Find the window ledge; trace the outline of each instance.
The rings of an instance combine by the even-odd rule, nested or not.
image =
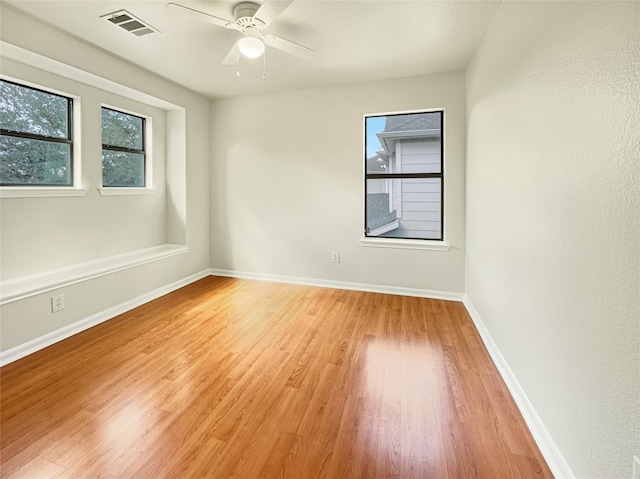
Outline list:
[[[0,198],[16,198],[39,197],[79,197],[84,196],[88,193],[88,188],[56,187],[41,187],[35,186],[33,187],[0,187]]]
[[[43,293],[117,272],[166,258],[188,252],[188,247],[184,245],[166,244],[143,249],[86,262],[75,264],[70,266],[7,280],[0,283],[0,304],[10,303]]]
[[[123,196],[144,195],[148,195],[155,194],[156,190],[152,188],[134,187],[103,187],[98,189],[102,196]]]
[[[398,249],[412,249],[438,251],[449,251],[450,245],[441,241],[421,240],[398,239],[390,238],[371,238],[367,237],[360,240],[361,245],[367,247],[393,248]]]

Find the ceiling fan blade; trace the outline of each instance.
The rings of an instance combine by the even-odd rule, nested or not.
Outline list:
[[[262,21],[266,26],[273,22],[279,14],[280,15],[294,0],[265,0],[255,13],[253,17]]]
[[[295,56],[304,60],[309,60],[315,51],[311,49],[291,41],[275,35],[265,35],[265,42],[266,44],[291,55]]]
[[[222,61],[223,66],[224,65],[233,65],[237,63],[239,54],[238,47],[239,39],[232,47]]]
[[[233,28],[236,26],[234,22],[217,17],[191,8],[177,3],[170,2],[166,6],[186,13],[218,26],[229,28]]]

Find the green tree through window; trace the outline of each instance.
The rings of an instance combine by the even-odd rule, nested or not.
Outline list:
[[[103,187],[145,187],[145,162],[146,158],[145,145],[145,118],[102,107],[102,153]]]
[[[43,186],[69,186],[73,185],[72,164],[73,145],[72,134],[72,99],[66,97],[1,79],[0,84],[0,184],[8,186],[38,185]]]

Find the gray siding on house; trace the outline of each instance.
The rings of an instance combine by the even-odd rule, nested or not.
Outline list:
[[[435,138],[425,139],[421,138],[419,139],[404,139],[399,141],[400,147],[396,146],[396,150],[401,149],[401,161],[403,173],[439,173],[441,168],[440,155],[440,140]]]
[[[425,178],[423,179],[400,179],[400,188],[399,228],[394,236],[421,238],[441,238],[441,181],[437,178]],[[397,142],[396,149],[396,159],[401,166],[402,172],[431,173],[439,173],[441,169],[440,142],[439,138],[422,139],[404,139]]]
[[[388,180],[384,179],[368,179],[367,182],[367,193],[369,194],[388,193]]]
[[[403,179],[401,188],[402,192],[402,215],[399,219],[399,227],[398,236],[420,238],[440,238],[441,234],[441,195],[439,179]]]

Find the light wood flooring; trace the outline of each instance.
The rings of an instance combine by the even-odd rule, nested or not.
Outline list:
[[[139,478],[344,479],[367,478],[552,478],[550,472],[462,304],[455,302],[215,277],[208,277],[66,340],[1,368],[0,476],[4,478]]]

